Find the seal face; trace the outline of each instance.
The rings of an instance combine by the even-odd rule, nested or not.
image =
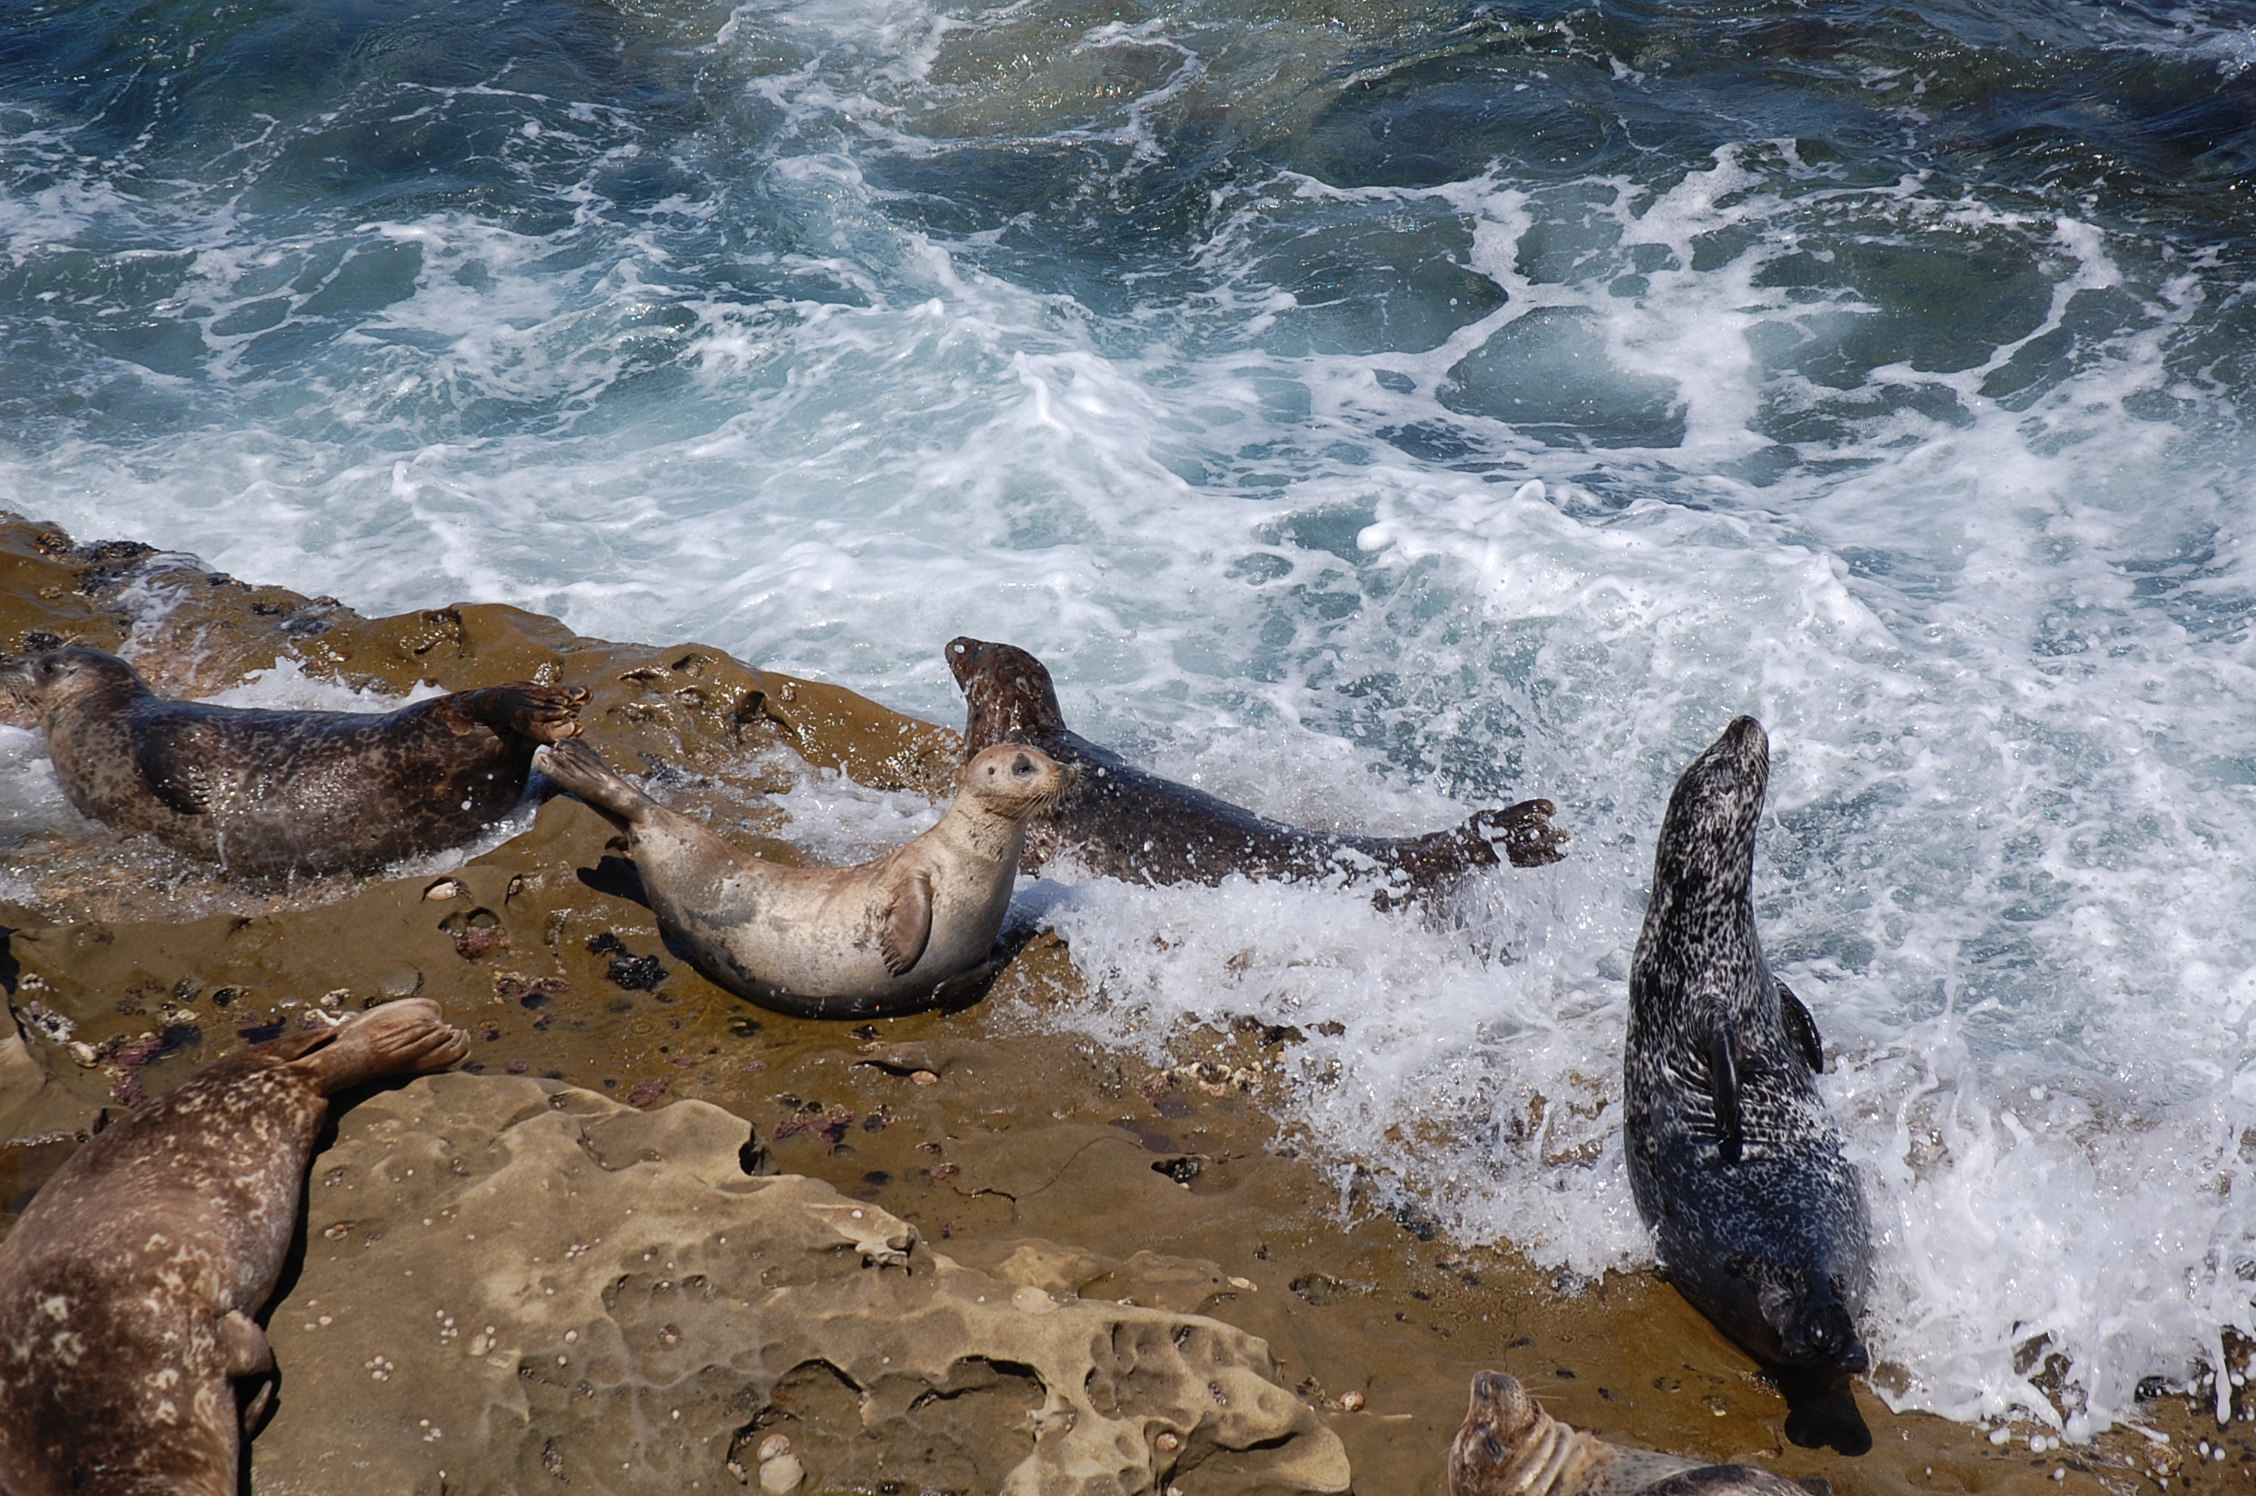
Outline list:
[[[1756,828],[1767,788],[1768,742],[1760,723],[1741,716],[1685,770],[1673,792],[1658,842],[1651,900],[1633,959],[1625,1071],[1627,1164],[1636,1204],[1653,1235],[1662,1270],[1690,1302],[1776,1376],[1792,1407],[1786,1431],[1797,1442],[1861,1454],[1871,1442],[1846,1380],[1870,1365],[1854,1323],[1871,1275],[1870,1224],[1864,1195],[1813,1081],[1823,1062],[1817,1030],[1806,1008],[1767,968],[1755,927],[1751,891]]]
[[[58,779],[75,809],[124,831],[149,833],[183,853],[219,863],[229,874],[256,880],[338,872],[369,873],[399,859],[462,843],[509,811],[523,794],[535,748],[574,735],[585,691],[517,683],[437,697],[385,714],[240,709],[158,697],[127,661],[98,651],[73,646],[22,658],[0,656],[0,685],[40,712]]]
[[[1498,844],[1514,866],[1536,866],[1560,860],[1567,835],[1548,821],[1556,806],[1539,799],[1478,813],[1457,827],[1420,836],[1395,838],[1324,833],[1277,822],[1201,791],[1142,770],[1066,728],[1047,667],[1016,646],[958,637],[947,646],[947,659],[967,702],[966,758],[999,743],[1029,743],[1080,771],[1077,783],[1029,837],[1027,868],[1035,871],[1057,850],[1069,850],[1091,873],[1147,883],[1215,882],[1234,872],[1257,878],[1330,878],[1404,880],[1414,889],[1431,889],[1471,867],[1496,865]]]
[[[888,1017],[941,1005],[1000,967],[993,950],[1008,908],[1028,821],[1050,807],[1073,781],[1073,772],[1036,748],[1004,744],[976,756],[960,774],[958,794],[937,825],[883,857],[850,868],[790,867],[742,854],[698,822],[656,803],[610,769],[584,741],[544,747],[536,761],[542,772],[627,831],[644,891],[665,934],[714,982],[761,1005],[803,1017]]]
[[[1485,1370],[1473,1378],[1467,1415],[1451,1447],[1448,1462],[1448,1496],[1831,1496],[1830,1484],[1821,1480],[1795,1483],[1754,1467],[1705,1465],[1690,1459],[1611,1444],[1552,1419],[1511,1374]]]
[[[287,1037],[224,1059],[95,1136],[50,1179],[0,1246],[0,1490],[11,1496],[138,1496],[150,1492],[235,1496],[243,1430],[259,1415],[265,1393],[243,1412],[229,1379],[272,1369],[271,1350],[252,1316],[271,1295],[296,1228],[305,1170],[333,1092],[377,1077],[441,1069],[467,1053],[467,1038],[442,1022],[436,1002],[412,998],[377,1007],[330,1029]]]

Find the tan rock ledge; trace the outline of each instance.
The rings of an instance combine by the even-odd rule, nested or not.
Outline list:
[[[271,1313],[270,1333],[283,1377],[278,1415],[252,1446],[257,1492],[738,1492],[786,1473],[759,1453],[784,1449],[805,1473],[800,1489],[1043,1493],[1048,1496],[1346,1491],[1345,1449],[1309,1406],[1279,1384],[1266,1342],[1210,1318],[1066,1296],[975,1270],[933,1252],[907,1221],[804,1176],[750,1176],[751,1126],[722,1108],[690,1100],[645,1113],[556,1082],[456,1074],[423,1078],[354,1106],[311,1168],[304,1266]]]

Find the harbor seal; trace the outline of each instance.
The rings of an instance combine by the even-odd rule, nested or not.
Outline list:
[[[1627,1165],[1636,1205],[1653,1235],[1662,1271],[1688,1300],[1777,1379],[1791,1406],[1785,1430],[1796,1443],[1860,1455],[1871,1443],[1847,1379],[1870,1365],[1854,1324],[1871,1276],[1870,1224],[1863,1190],[1813,1082],[1822,1065],[1821,1041],[1807,1009],[1767,968],[1755,926],[1751,893],[1756,828],[1767,788],[1768,741],[1760,723],[1741,716],[1685,770],[1672,795],[1658,841],[1650,902],[1633,958],[1625,1065]]]
[[[947,646],[947,659],[968,706],[964,735],[966,759],[998,743],[1030,743],[1081,772],[1078,783],[1030,834],[1026,868],[1034,872],[1057,850],[1068,850],[1092,873],[1148,883],[1216,882],[1234,872],[1257,878],[1402,879],[1413,889],[1430,889],[1473,866],[1496,866],[1498,843],[1514,866],[1536,866],[1560,860],[1567,836],[1548,819],[1557,809],[1543,798],[1478,813],[1456,827],[1419,836],[1396,838],[1325,833],[1287,825],[1137,767],[1066,728],[1049,671],[1036,657],[1011,645],[958,637]]]
[[[65,647],[26,657],[0,656],[0,685],[40,713],[58,780],[77,811],[127,832],[149,833],[183,853],[217,862],[230,875],[259,880],[338,872],[369,873],[405,857],[435,852],[467,840],[509,811],[523,795],[534,748],[574,735],[585,690],[517,683],[436,697],[385,714],[241,709],[158,697],[127,661],[89,648]]]
[[[444,1068],[467,1053],[467,1036],[443,1022],[436,1002],[411,998],[376,1007],[330,1028],[279,1039],[223,1059],[98,1134],[56,1171],[0,1245],[0,1490],[11,1496],[236,1496],[242,1443],[272,1394],[269,1383],[242,1409],[229,1379],[271,1370],[272,1352],[253,1317],[272,1292],[296,1231],[306,1168],[333,1093],[379,1077]]]
[[[940,1005],[996,970],[994,947],[1007,910],[1028,820],[1056,802],[1074,775],[1038,749],[1007,744],[980,754],[961,772],[957,796],[936,826],[881,858],[849,868],[791,867],[742,854],[698,822],[656,803],[610,769],[590,746],[574,740],[542,749],[535,762],[545,775],[627,831],[643,889],[663,931],[710,980],[756,1003],[795,1016],[817,1018],[891,1017]]]
[[[1751,1466],[1703,1464],[1695,1460],[1613,1444],[1551,1418],[1515,1377],[1500,1371],[1482,1371],[1472,1381],[1467,1415],[1452,1445],[1448,1461],[1448,1496],[1832,1496],[1830,1483],[1818,1478],[1795,1482]]]

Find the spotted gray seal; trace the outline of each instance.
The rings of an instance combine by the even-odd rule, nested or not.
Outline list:
[[[39,711],[58,780],[76,810],[128,832],[141,832],[248,879],[372,871],[405,857],[430,853],[464,842],[510,810],[523,794],[534,748],[575,734],[585,690],[514,683],[432,698],[386,714],[242,709],[158,697],[128,662],[96,650],[68,646],[27,657],[0,656],[0,685]]]
[[[785,866],[741,853],[698,822],[660,805],[612,771],[587,743],[575,741],[544,748],[535,761],[544,774],[627,831],[642,887],[664,933],[714,982],[765,1007],[807,1018],[894,1016],[939,1005],[993,971],[995,943],[1006,915],[1028,820],[1052,805],[1074,775],[1036,748],[1005,745],[979,755],[961,772],[957,796],[936,826],[879,859],[846,868]]]
[[[1513,1376],[1500,1371],[1484,1371],[1473,1377],[1467,1414],[1448,1457],[1448,1496],[1831,1496],[1831,1483],[1816,1478],[1795,1482],[1751,1466],[1706,1464],[1686,1458],[1613,1444],[1553,1419]]]
[[[1871,1443],[1847,1379],[1870,1365],[1854,1324],[1871,1276],[1870,1226],[1865,1197],[1813,1081],[1823,1062],[1818,1031],[1805,1006],[1768,970],[1755,926],[1751,892],[1756,831],[1767,788],[1768,742],[1760,723],[1741,716],[1684,771],[1672,794],[1658,841],[1651,897],[1632,963],[1625,1067],[1627,1165],[1636,1205],[1653,1234],[1662,1271],[1692,1304],[1776,1378],[1791,1407],[1785,1430],[1796,1443],[1861,1454]]]
[[[377,1077],[442,1069],[467,1052],[467,1039],[425,998],[382,1005],[329,1028],[279,1039],[219,1061],[94,1137],[56,1171],[0,1245],[0,1491],[16,1496],[236,1496],[243,1431],[254,1425],[271,1385],[240,1410],[231,1379],[272,1369],[271,1351],[254,1315],[271,1295],[294,1235],[307,1164],[334,1093]]]
[[[1336,834],[1290,826],[1137,767],[1066,728],[1048,669],[1030,653],[1014,646],[958,636],[946,647],[947,660],[967,703],[966,758],[999,743],[1029,743],[1081,772],[1077,784],[1030,834],[1025,866],[1035,872],[1052,853],[1066,848],[1092,873],[1148,883],[1215,882],[1234,872],[1257,878],[1404,879],[1414,889],[1430,889],[1472,867],[1497,865],[1499,843],[1514,866],[1536,866],[1560,860],[1567,835],[1549,822],[1556,806],[1542,798],[1477,813],[1455,828],[1402,838]]]

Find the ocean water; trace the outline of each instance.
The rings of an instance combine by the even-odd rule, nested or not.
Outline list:
[[[1303,1030],[1272,1105],[1338,1172],[1344,1210],[1408,1200],[1461,1240],[1503,1239],[1572,1274],[1649,1263],[1619,1163],[1619,1044],[1654,832],[1674,774],[1739,711],[1770,726],[1775,766],[1756,883],[1771,959],[1815,1011],[1838,1065],[1826,1079],[1884,1234],[1869,1331],[1892,1403],[2075,1437],[2136,1416],[2135,1385],[2220,1362],[2256,1283],[2256,733],[2248,402],[2256,387],[2256,17],[2245,5],[1943,0],[1266,5],[787,0],[768,3],[17,0],[0,28],[0,502],[92,536],[129,535],[368,611],[507,600],[616,639],[694,638],[948,722],[960,714],[939,650],[957,632],[1033,647],[1085,733],[1273,814],[1329,825],[1408,830],[1534,792],[1556,798],[1577,840],[1565,864],[1477,879],[1430,916],[1384,915],[1337,889],[1041,882],[1023,909],[1067,934],[1091,995],[1050,1020],[1159,1054],[1193,1022],[1247,1014]],[[789,807],[804,834],[845,844],[916,823],[916,806],[840,784],[803,787]],[[37,799],[38,766],[9,738],[0,782]]]

